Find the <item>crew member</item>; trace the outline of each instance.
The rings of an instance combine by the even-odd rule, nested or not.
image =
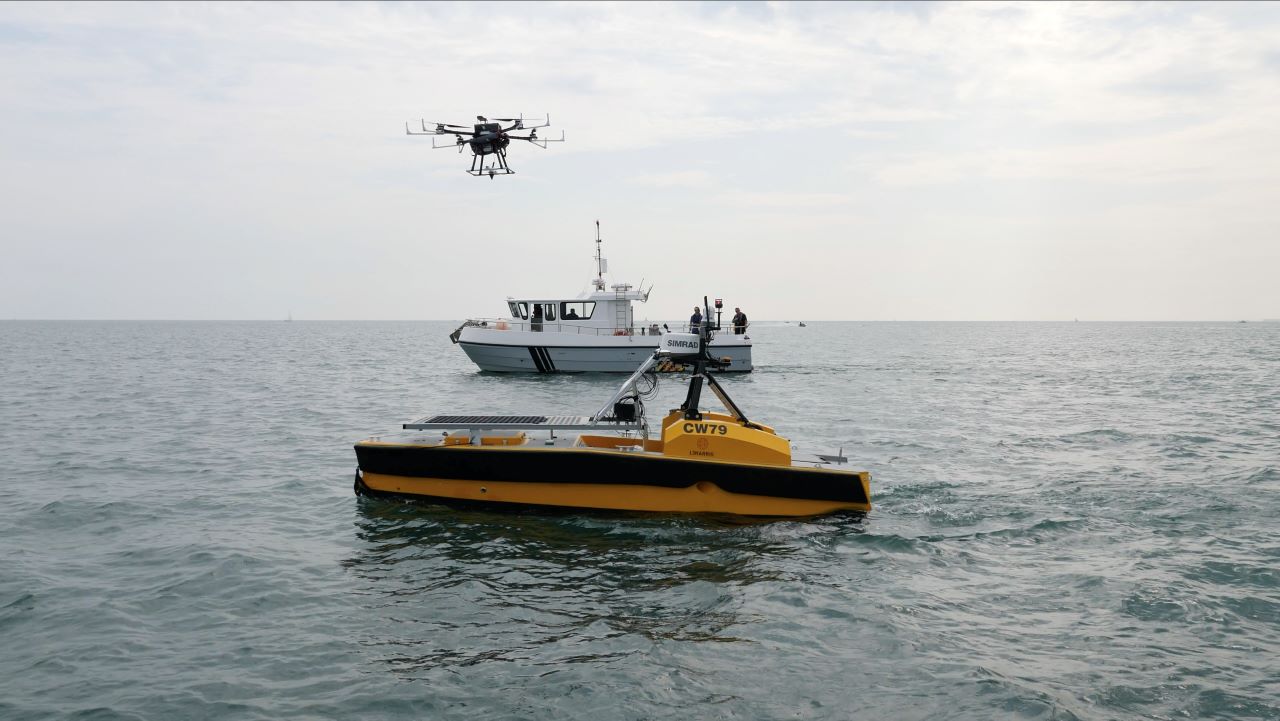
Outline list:
[[[735,314],[732,320],[735,334],[744,334],[748,322],[746,314],[742,312],[740,308],[735,307]]]
[[[695,306],[693,309],[693,314],[690,319],[689,323],[690,333],[699,333],[703,318],[700,307]]]
[[[531,320],[531,331],[536,332],[541,332],[543,323],[543,314],[541,304],[534,304],[533,313]]]

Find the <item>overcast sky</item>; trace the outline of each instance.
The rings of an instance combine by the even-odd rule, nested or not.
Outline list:
[[[583,4],[1,4],[0,22],[0,318],[359,319],[449,319],[500,314],[507,295],[576,295],[593,275],[594,220],[601,220],[611,280],[656,285],[640,316],[680,319],[703,293],[743,307],[753,319],[978,320],[1228,320],[1280,317],[1280,4]],[[509,153],[516,175],[492,180],[467,176],[469,154],[430,149],[430,139],[404,136],[406,120],[454,121],[546,112],[569,141],[544,150],[522,144]]]

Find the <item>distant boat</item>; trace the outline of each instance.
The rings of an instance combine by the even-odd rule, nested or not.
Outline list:
[[[799,323],[799,327],[807,327],[805,323],[803,321]]]
[[[597,227],[597,277],[590,280],[591,290],[577,296],[557,295],[506,297],[508,316],[496,318],[471,317],[448,336],[482,371],[556,373],[571,372],[633,372],[636,366],[660,347],[664,334],[657,323],[636,323],[634,303],[646,303],[651,290],[625,283],[606,285],[607,262],[601,255],[601,242]],[[746,334],[718,334],[709,342],[716,358],[730,358],[726,372],[750,372],[752,368],[752,340]],[[678,364],[660,366],[659,371],[685,367]]]

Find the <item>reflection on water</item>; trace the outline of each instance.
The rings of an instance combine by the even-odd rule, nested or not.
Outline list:
[[[858,533],[861,517],[833,517],[809,526],[793,523],[727,523],[725,519],[685,516],[480,511],[367,499],[359,503],[355,519],[356,535],[366,546],[344,564],[359,580],[367,612],[385,620],[384,633],[366,643],[375,659],[409,675],[440,668],[497,660],[543,665],[632,653],[664,640],[740,642],[733,629],[754,620],[742,611],[742,597],[758,584],[782,583],[790,573],[787,560],[797,553],[796,528],[809,535]]]

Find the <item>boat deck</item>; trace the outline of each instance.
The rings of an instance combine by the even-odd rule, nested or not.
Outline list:
[[[660,448],[660,441],[653,439],[646,440],[637,427],[624,424],[603,424],[589,425],[577,422],[590,417],[550,416],[544,424],[530,420],[509,420],[536,418],[527,416],[437,416],[403,425],[404,429],[366,439],[363,443],[428,447],[478,445],[492,448],[509,447],[528,450],[545,449],[575,449],[634,454],[656,458],[665,457]],[[841,456],[793,452],[791,467],[824,468],[841,471],[846,468],[847,459]],[[455,421],[436,419],[479,418],[474,429]],[[552,423],[553,419],[575,419],[564,423]],[[583,425],[594,433],[582,432]],[[565,430],[576,431],[568,433],[556,432]],[[500,422],[491,419],[507,419]]]

